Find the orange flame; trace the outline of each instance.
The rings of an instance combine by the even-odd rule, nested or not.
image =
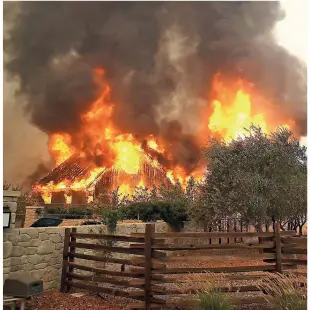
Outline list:
[[[251,125],[262,128],[260,129],[267,134],[278,127],[279,125],[289,127],[289,124],[276,124],[273,126],[274,121],[271,120],[272,115],[267,115],[268,107],[271,105],[253,90],[253,85],[246,83],[240,79],[232,83],[224,82],[218,74],[213,81],[213,89],[214,97],[211,104],[213,109],[213,111],[209,119],[208,128],[213,133],[227,141],[235,139],[239,136],[243,137],[247,132]],[[267,125],[267,117],[270,120]],[[257,105],[254,105],[254,101],[256,101]]]
[[[121,135],[116,138],[117,142],[112,146],[117,154],[116,160],[114,166],[115,169],[124,171],[128,174],[136,174],[140,171],[141,157],[142,156],[141,151],[142,151],[139,145],[135,145],[132,141],[132,135],[125,136]]]
[[[97,67],[94,71],[94,80],[99,87],[98,97],[92,104],[90,109],[85,114],[81,115],[82,129],[73,136],[65,133],[57,133],[49,136],[49,150],[57,165],[68,159],[71,155],[77,153],[86,159],[89,154],[104,157],[104,161],[98,166],[91,162],[91,171],[87,177],[79,178],[73,181],[64,180],[57,184],[51,182],[46,185],[36,185],[36,189],[40,192],[45,202],[50,204],[52,192],[64,191],[66,203],[72,203],[72,191],[85,191],[89,202],[93,200],[91,194],[94,190],[97,176],[110,167],[115,171],[121,171],[127,174],[126,178],[119,177],[117,186],[121,197],[133,194],[134,190],[131,186],[128,177],[133,178],[142,171],[143,162],[147,161],[152,167],[162,168],[157,159],[145,156],[141,143],[135,139],[132,133],[119,133],[112,121],[114,106],[110,99],[112,89],[105,79],[105,71]],[[292,122],[280,120],[271,107],[268,101],[255,92],[254,86],[240,79],[232,81],[224,80],[218,74],[213,81],[209,109],[207,115],[203,115],[202,124],[206,124],[206,128],[197,133],[197,137],[203,137],[200,142],[205,142],[211,134],[229,141],[245,134],[250,125],[260,126],[265,134],[275,129],[276,125],[283,124],[292,126]],[[179,182],[184,189],[191,175],[197,180],[202,179],[206,167],[199,166],[190,174],[179,164],[166,171],[166,177],[173,184]],[[146,147],[153,152],[167,157],[171,156],[157,138],[151,135],[146,140]],[[137,186],[149,186],[141,176]],[[72,140],[76,141],[73,147]],[[82,144],[87,141],[87,145]]]
[[[70,147],[71,142],[71,138],[68,134],[64,134],[58,133],[59,134],[54,134],[50,136],[49,141],[49,150],[55,160],[56,164],[57,165],[58,165],[63,162],[67,159],[72,155],[74,151],[73,151],[72,147]]]

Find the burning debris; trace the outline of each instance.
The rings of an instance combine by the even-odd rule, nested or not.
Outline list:
[[[38,182],[36,188],[48,202],[61,192],[64,201],[81,200],[72,194],[81,191],[90,197],[103,185],[112,188],[119,187],[122,193],[131,193],[135,186],[156,184],[168,180],[173,183],[178,181],[184,186],[191,175],[197,180],[203,176],[205,164],[201,158],[201,147],[209,137],[218,137],[228,140],[244,134],[246,129],[252,124],[260,126],[266,134],[281,125],[290,127],[296,136],[306,135],[306,67],[273,40],[272,28],[283,16],[279,2],[240,2],[65,2],[59,3],[21,2],[13,25],[10,31],[10,39],[4,44],[11,57],[6,64],[6,70],[20,79],[20,91],[27,97],[26,110],[30,115],[33,124],[49,136],[49,151],[56,165],[54,170]],[[10,14],[11,5],[7,4],[4,9]]]

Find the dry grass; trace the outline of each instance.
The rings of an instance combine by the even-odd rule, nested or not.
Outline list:
[[[228,295],[221,292],[217,289],[222,281],[224,276],[221,274],[207,273],[205,275],[193,274],[188,276],[187,280],[185,276],[185,282],[180,283],[180,289],[186,293],[190,291],[196,295],[196,299],[197,301],[194,307],[195,310],[229,310],[233,308],[231,301]],[[194,281],[199,287],[193,288],[193,283],[190,281]],[[209,277],[206,282],[206,275]]]
[[[260,288],[273,298],[268,298],[268,302],[271,304],[273,309],[278,310],[307,310],[307,284],[306,278],[303,279],[294,275],[271,274],[266,275],[263,282],[260,286]]]
[[[204,291],[216,290],[225,279],[225,274],[220,273],[204,272],[205,273],[197,274],[190,274],[186,275],[181,279],[185,281],[183,282],[178,284],[181,290],[185,292],[189,290],[193,290],[193,282],[194,283],[196,283],[197,288],[194,288],[197,292],[198,293]]]

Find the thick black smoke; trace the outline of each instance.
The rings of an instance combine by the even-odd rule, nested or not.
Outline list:
[[[87,109],[98,93],[92,77],[92,69],[99,66],[107,69],[107,78],[111,82],[113,99],[116,104],[114,119],[123,132],[134,132],[142,138],[151,133],[162,137],[171,148],[175,162],[192,169],[194,160],[200,155],[195,139],[188,134],[194,133],[194,125],[201,103],[207,96],[211,80],[217,72],[234,76],[244,76],[275,102],[275,109],[280,109],[298,121],[298,134],[305,135],[306,131],[306,68],[283,48],[276,44],[272,36],[272,29],[283,16],[278,2],[233,1],[223,2],[53,2],[21,2],[8,40],[4,41],[4,47],[11,59],[4,66],[8,72],[20,78],[20,91],[28,97],[26,109],[35,125],[48,134],[61,131],[70,133],[78,130],[81,125],[79,114]],[[4,8],[4,17],[8,15],[13,7],[8,1]],[[171,128],[177,128],[177,133],[172,139]]]

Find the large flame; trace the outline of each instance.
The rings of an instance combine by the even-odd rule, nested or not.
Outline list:
[[[141,163],[141,149],[139,145],[135,145],[132,141],[133,140],[132,135],[128,135],[125,140],[123,135],[117,137],[117,142],[112,146],[115,151],[117,155],[116,160],[114,164],[114,168],[118,170],[122,170],[128,174],[136,174],[139,172]]]
[[[255,91],[254,85],[247,83],[242,79],[238,79],[234,81],[227,81],[222,80],[220,75],[217,75],[213,81],[212,94],[212,112],[209,118],[208,128],[211,132],[227,141],[246,135],[247,131],[251,125],[261,128],[262,132],[267,134],[274,130],[279,126],[289,128],[293,123],[291,120],[286,123],[282,123],[277,111],[270,109],[270,103],[258,94]]]
[[[93,103],[89,111],[81,116],[82,128],[72,136],[66,133],[57,133],[49,136],[49,150],[57,166],[74,154],[90,159],[91,168],[87,177],[77,178],[73,181],[64,180],[55,185],[52,181],[46,185],[36,185],[36,189],[40,192],[45,202],[50,204],[52,192],[64,191],[66,203],[70,203],[72,199],[71,192],[81,190],[90,193],[94,188],[93,184],[99,174],[108,169],[115,171],[121,171],[126,177],[122,177],[116,186],[121,197],[132,194],[134,190],[129,184],[128,177],[139,175],[145,160],[153,167],[162,168],[157,159],[147,156],[141,142],[137,140],[132,133],[125,133],[119,132],[112,122],[113,109],[114,105],[110,100],[111,88],[105,79],[105,71],[97,67],[94,71],[94,79],[100,90],[98,97]],[[281,124],[287,126],[293,123],[287,120],[280,119],[278,112],[270,108],[270,103],[256,92],[254,86],[240,79],[233,81],[224,80],[218,74],[213,80],[210,102],[207,113],[203,115],[202,124],[207,124],[207,128],[202,129],[201,132],[197,132],[197,139],[202,136],[204,141],[213,135],[228,140],[244,135],[251,124],[258,126],[267,134]],[[197,180],[202,178],[205,169],[202,165],[189,173],[180,165],[178,164],[166,170],[166,177],[174,185],[177,181],[185,188],[191,174]],[[150,150],[168,157],[170,156],[158,137],[150,136],[146,139],[146,147]],[[136,186],[142,186],[147,185],[143,176],[141,174],[137,179]],[[92,198],[88,197],[88,201],[92,201]]]
[[[49,150],[53,157],[55,161],[56,165],[58,165],[63,162],[70,157],[73,153],[73,149],[69,146],[71,142],[71,137],[67,134],[55,134],[51,136],[49,140]]]

